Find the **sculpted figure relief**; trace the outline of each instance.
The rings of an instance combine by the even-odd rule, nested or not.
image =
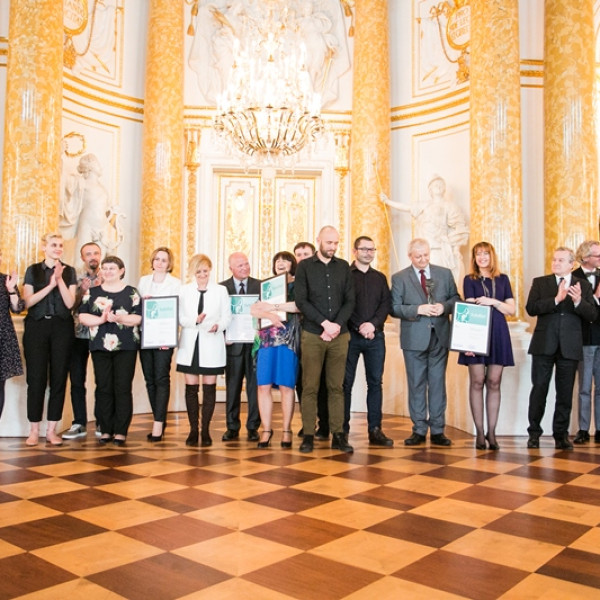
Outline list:
[[[199,3],[196,16],[192,16],[189,31],[194,35],[188,58],[189,67],[197,74],[198,87],[207,101],[215,103],[226,87],[234,57],[246,46],[245,41],[261,32],[269,4],[250,0],[204,0]],[[290,10],[287,15],[288,26],[294,33],[293,38],[298,47],[302,43],[306,48],[306,63],[313,90],[321,95],[323,107],[338,98],[339,79],[350,68],[350,58],[345,30],[344,14],[341,6],[337,0],[302,0],[296,3],[290,3]]]
[[[87,242],[95,242],[101,246],[104,256],[113,253],[119,246],[123,238],[118,221],[120,215],[113,211],[108,192],[100,180],[102,173],[102,168],[95,154],[85,154],[81,158],[77,167],[78,176],[71,176],[67,178],[61,205],[60,216],[60,228],[66,238],[75,240],[75,248]]]
[[[454,202],[446,198],[446,182],[440,175],[434,175],[428,184],[429,198],[425,203],[411,204],[390,201],[384,194],[382,199],[388,205],[399,210],[412,213],[414,227],[414,236],[426,239],[430,245],[430,260],[432,264],[449,268],[452,272],[456,281],[461,281],[460,275],[464,269],[461,253],[461,248],[468,243],[469,231],[465,216],[459,206]]]

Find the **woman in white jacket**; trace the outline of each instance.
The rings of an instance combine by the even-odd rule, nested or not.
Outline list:
[[[170,396],[170,376],[172,357],[174,349],[166,347],[163,348],[140,349],[140,360],[154,420],[152,430],[147,437],[150,442],[157,442],[162,440],[167,416],[168,404]],[[178,296],[182,281],[170,274],[174,265],[174,259],[172,251],[166,247],[159,247],[153,251],[150,259],[152,274],[142,276],[137,287],[139,294],[144,300],[153,297]]]
[[[182,326],[177,355],[177,371],[185,373],[185,393],[186,405],[190,427],[190,433],[186,441],[187,446],[197,446],[199,437],[199,404],[198,400],[200,376],[202,376],[203,392],[202,413],[201,446],[205,447],[213,444],[208,429],[214,412],[216,396],[216,376],[224,373],[226,361],[226,353],[224,332],[231,320],[230,299],[226,288],[209,280],[213,262],[206,255],[198,254],[189,260],[188,274],[193,281],[183,286],[180,291],[179,321]]]

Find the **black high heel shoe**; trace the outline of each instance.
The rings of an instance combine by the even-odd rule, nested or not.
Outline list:
[[[496,451],[500,450],[500,446],[497,443],[497,441],[492,442],[491,440],[490,442],[489,434],[485,436],[487,440],[489,445],[489,449],[495,451]]]
[[[263,430],[263,435],[268,432],[268,439],[265,441],[259,441],[257,445],[258,448],[267,448],[270,446],[270,442],[273,435],[273,431],[271,430]]]
[[[286,449],[290,449],[292,447],[292,443],[291,439],[289,440],[291,441],[286,441],[282,440],[280,444],[282,448]],[[293,436],[293,432],[290,430],[284,430],[283,432],[284,436],[289,434],[290,438],[291,438]]]
[[[476,439],[475,448],[478,450],[485,450],[487,449],[486,442],[486,438],[482,433],[481,437],[477,434]]]
[[[158,442],[162,441],[164,432],[159,435],[160,436],[155,436],[150,433],[147,436],[148,441],[153,442]]]

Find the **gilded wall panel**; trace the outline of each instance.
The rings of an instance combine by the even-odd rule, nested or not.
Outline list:
[[[240,175],[228,173],[215,173],[216,187],[218,191],[219,217],[219,238],[217,246],[221,252],[217,264],[218,281],[230,276],[227,260],[230,254],[234,252],[244,252],[248,257],[255,277],[260,271],[258,234],[260,207],[261,185],[260,177],[255,175]]]

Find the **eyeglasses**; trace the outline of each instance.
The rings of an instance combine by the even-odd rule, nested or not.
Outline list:
[[[358,247],[357,250],[364,252],[376,252],[376,248],[360,247]]]

